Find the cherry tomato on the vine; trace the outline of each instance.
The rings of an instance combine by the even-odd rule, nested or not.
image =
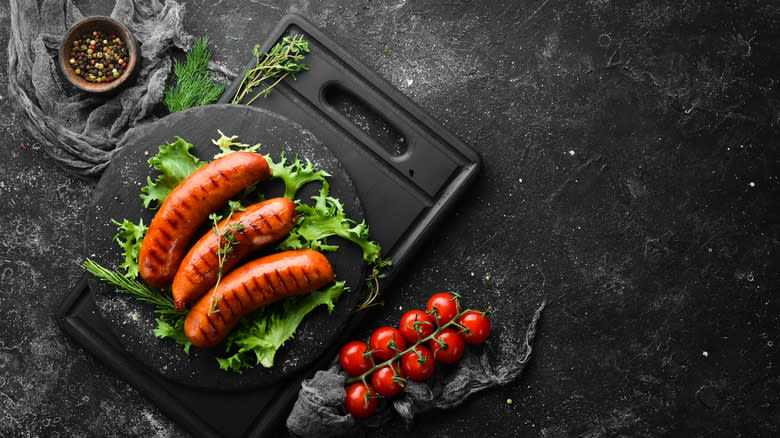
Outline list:
[[[346,410],[356,418],[364,418],[370,416],[376,410],[378,402],[376,394],[370,385],[366,386],[363,382],[355,382],[347,388],[346,392],[345,405]]]
[[[416,343],[419,339],[423,339],[429,336],[434,332],[435,328],[434,322],[430,316],[421,310],[411,310],[404,314],[400,321],[400,331],[406,340],[411,344]],[[419,327],[420,332],[418,336],[417,327]]]
[[[402,391],[405,380],[405,375],[399,363],[394,361],[391,365],[387,365],[373,372],[371,376],[371,382],[376,392],[385,397],[392,397],[398,394]]]
[[[344,345],[340,351],[339,360],[342,368],[351,376],[357,376],[362,374],[371,369],[373,365],[370,358],[370,354],[366,354],[368,348],[367,344],[361,341],[351,341]]]
[[[464,327],[460,334],[466,343],[477,344],[484,342],[491,332],[491,323],[488,317],[479,312],[470,311],[466,313],[459,319],[458,324]]]
[[[406,342],[400,331],[393,327],[385,326],[387,327],[381,327],[372,333],[369,343],[370,347],[373,351],[376,358],[382,361],[387,360],[395,356],[397,352],[402,351],[406,349]]]
[[[423,381],[429,378],[433,374],[435,367],[435,361],[431,352],[428,348],[423,345],[418,345],[414,350],[407,353],[401,358],[401,362],[402,370],[405,372],[409,379],[416,381]]]
[[[456,317],[460,313],[460,309],[457,300],[452,294],[446,293],[437,293],[431,297],[428,301],[426,309],[430,314],[435,306],[437,319],[439,325],[444,325]]]
[[[458,333],[458,332],[450,328],[445,328],[435,335],[433,340],[430,341],[431,348],[435,359],[440,362],[447,364],[451,364],[457,361],[463,356],[465,349],[465,345],[463,340]]]

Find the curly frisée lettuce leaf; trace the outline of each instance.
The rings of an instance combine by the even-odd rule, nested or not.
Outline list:
[[[157,209],[174,188],[200,167],[207,163],[200,160],[188,151],[194,146],[177,136],[175,142],[159,146],[157,154],[149,159],[148,163],[156,170],[162,174],[153,182],[151,177],[147,177],[147,185],[141,189],[143,193],[139,196],[143,199],[144,208]]]
[[[126,272],[125,276],[134,280],[139,274],[139,270],[138,259],[143,239],[148,227],[144,225],[142,219],[136,224],[126,219],[121,223],[113,219],[112,220],[118,227],[118,233],[114,236],[114,240],[120,245],[124,252],[125,260],[119,267],[124,268]]]
[[[243,319],[240,323],[227,338],[227,352],[235,347],[239,347],[238,351],[229,357],[217,359],[222,370],[241,373],[246,369],[259,365],[266,367],[272,367],[276,352],[289,339],[293,338],[296,330],[305,316],[320,305],[327,305],[329,313],[333,311],[335,302],[346,289],[344,281],[333,284],[325,288],[303,295],[288,298],[253,314]]]
[[[287,165],[284,152],[280,152],[280,162],[274,162],[272,158],[268,155],[264,155],[272,171],[272,177],[284,180],[285,188],[284,197],[291,200],[295,199],[296,192],[307,183],[318,181],[327,184],[325,178],[332,175],[323,170],[317,170],[310,160],[306,159],[305,165],[297,156],[291,164]]]
[[[186,314],[180,311],[179,315],[174,315],[169,318],[163,317],[156,319],[158,326],[153,332],[156,337],[161,338],[170,338],[183,347],[184,352],[188,355],[193,344],[186,335],[184,331],[184,318]]]
[[[221,130],[217,130],[220,135],[220,138],[216,140],[212,139],[212,143],[217,146],[218,146],[221,152],[214,155],[214,159],[220,158],[232,152],[236,152],[231,148],[236,147],[240,150],[248,152],[256,152],[261,145],[260,143],[253,145],[253,146],[235,141],[239,137],[235,135],[229,137],[224,134]]]
[[[286,239],[279,244],[278,248],[283,250],[307,248],[323,251],[335,251],[339,246],[327,244],[327,238],[331,236],[338,236],[353,242],[361,247],[364,260],[370,264],[374,263],[379,259],[381,248],[374,242],[369,239],[369,228],[365,221],[358,224],[345,216],[342,203],[336,198],[328,196],[329,184],[324,180],[319,195],[313,196],[314,205],[299,204],[296,210],[305,215],[291,231]]]

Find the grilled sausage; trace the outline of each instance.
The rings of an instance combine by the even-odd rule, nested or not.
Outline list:
[[[222,267],[223,272],[227,273],[240,262],[243,258],[262,247],[285,236],[296,222],[295,203],[291,200],[280,197],[249,206],[243,211],[235,213],[229,220],[224,218],[217,227],[221,235],[226,230],[233,229],[234,243],[230,244],[231,250],[224,255]],[[181,310],[187,304],[194,301],[208,291],[216,282],[219,271],[218,249],[220,244],[225,248],[228,244],[224,238],[220,239],[213,231],[209,231],[189,251],[180,264],[173,281],[172,289],[176,310]],[[242,225],[237,229],[233,228],[238,224]]]
[[[149,227],[143,241],[139,256],[140,275],[150,286],[163,287],[170,284],[194,234],[211,213],[216,210],[246,187],[270,175],[271,171],[264,157],[259,154],[248,152],[234,152],[199,168],[173,190],[164,201]]]
[[[243,317],[260,308],[286,297],[305,293],[316,290],[334,280],[334,274],[332,268],[326,257],[317,251],[309,250],[298,250],[278,253],[257,259],[237,268],[221,279],[216,292],[213,288],[195,303],[185,318],[184,329],[187,336],[196,347],[210,347],[219,344]]]

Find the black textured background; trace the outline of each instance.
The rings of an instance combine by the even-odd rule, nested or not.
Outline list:
[[[195,35],[208,34],[216,44],[214,58],[239,71],[250,53],[285,12],[302,13],[482,154],[485,166],[472,190],[384,297],[386,304],[363,331],[394,321],[435,291],[458,290],[473,308],[501,302],[518,317],[526,317],[543,296],[548,302],[534,356],[525,374],[513,385],[479,395],[455,410],[425,415],[412,429],[423,436],[778,435],[780,379],[776,370],[780,329],[778,227],[780,4],[768,1],[472,1],[283,1],[228,0],[188,2],[187,29]],[[79,264],[90,252],[81,243],[83,215],[94,184],[72,178],[55,166],[23,129],[6,95],[6,63],[0,69],[0,204],[0,436],[186,436],[182,429],[66,337],[54,324],[54,311],[82,273]],[[109,14],[112,4],[93,0],[76,2],[85,14]],[[6,49],[10,19],[7,2],[0,9],[0,48]],[[376,431],[377,435],[396,435],[397,424]]]

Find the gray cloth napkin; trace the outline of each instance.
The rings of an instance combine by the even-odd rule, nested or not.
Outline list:
[[[135,82],[112,97],[97,97],[79,92],[63,79],[57,65],[58,50],[61,39],[72,25],[84,18],[70,0],[44,0],[38,1],[10,0],[11,26],[8,49],[8,89],[14,103],[23,115],[22,119],[25,126],[41,144],[49,155],[69,172],[83,178],[98,176],[108,164],[115,151],[142,126],[157,119],[153,112],[158,103],[162,100],[166,81],[171,71],[171,60],[167,49],[174,47],[185,50],[191,46],[193,38],[183,30],[184,7],[172,0],[117,0],[110,17],[127,24],[140,44],[142,57]]]
[[[456,364],[436,370],[432,378],[424,382],[408,381],[402,393],[389,401],[382,401],[376,413],[365,420],[357,420],[346,412],[344,407],[346,375],[341,369],[337,358],[328,370],[318,371],[314,377],[303,382],[296,402],[286,422],[289,432],[304,437],[330,437],[359,434],[364,427],[378,427],[399,415],[409,426],[416,415],[435,409],[445,409],[457,406],[473,394],[486,389],[510,383],[520,375],[530,359],[538,322],[545,304],[544,302],[536,309],[527,327],[513,312],[493,314],[493,331],[486,342],[479,346],[467,345],[466,353]]]

